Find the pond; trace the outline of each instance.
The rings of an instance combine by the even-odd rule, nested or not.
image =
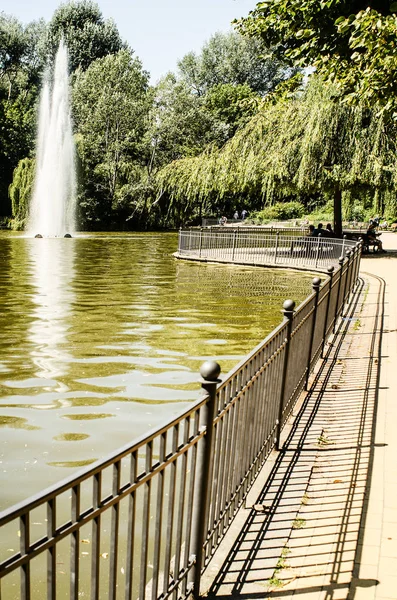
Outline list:
[[[179,413],[198,397],[198,371],[203,360],[216,359],[221,364],[223,376],[280,322],[282,302],[291,297],[299,304],[310,292],[312,275],[285,271],[177,261],[171,254],[177,249],[177,233],[79,235],[73,239],[31,239],[19,234],[0,232],[0,472],[0,509],[21,500],[70,474],[72,470],[91,463]]]

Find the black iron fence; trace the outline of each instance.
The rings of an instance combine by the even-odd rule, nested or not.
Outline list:
[[[213,231],[205,229],[188,229],[179,231],[178,256],[185,258],[245,264],[258,266],[266,265],[321,270],[326,270],[330,265],[337,266],[340,256],[346,256],[347,251],[353,249],[357,244],[357,240],[353,240],[322,237],[312,237],[304,235],[298,230],[292,232],[288,229],[271,231],[263,229],[259,230],[219,229]]]
[[[202,218],[201,226],[214,228],[219,226],[223,228],[225,226],[229,227],[238,224],[240,228],[245,227],[262,229],[281,230],[290,230],[288,231],[298,230],[302,232],[308,230],[309,223],[306,224],[295,219],[288,221],[272,221],[271,223],[263,225],[245,225],[245,220],[241,219],[233,219],[235,218],[228,219],[224,225],[220,222],[222,218]]]
[[[337,268],[330,266],[325,280],[313,279],[313,292],[296,310],[292,299],[284,302],[284,321],[220,382],[219,378],[220,366],[213,362],[205,363],[201,370],[202,397],[187,410],[161,428],[147,434],[92,466],[0,514],[0,599],[17,600],[68,598],[75,600],[84,596],[92,600],[184,598],[191,592],[197,597],[200,589],[200,576],[219,544],[272,449],[280,446],[280,435],[299,395],[308,384],[310,371],[324,351],[325,342],[341,316],[357,281],[361,250],[357,244],[339,259]]]
[[[201,227],[208,229],[213,232],[222,231],[224,232],[233,231],[234,226],[242,233],[247,233],[257,232],[270,234],[283,233],[291,235],[307,235],[309,230],[307,225],[294,225],[292,222],[289,226],[286,222],[277,223],[273,223],[270,225],[245,225],[243,220],[233,220],[225,225],[221,225],[218,223],[207,223]],[[192,230],[199,229],[201,228],[192,228]]]

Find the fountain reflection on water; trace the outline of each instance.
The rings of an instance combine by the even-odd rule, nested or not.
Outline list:
[[[68,315],[75,296],[72,283],[74,278],[75,249],[73,244],[57,240],[47,239],[40,243],[30,242],[30,276],[35,292],[32,296],[32,300],[35,306],[31,319],[28,337],[32,347],[31,355],[32,361],[36,366],[35,378],[45,383],[45,390],[59,393],[66,392],[68,388],[63,381],[63,377],[67,372],[71,357],[67,344]]]
[[[29,213],[28,232],[33,235],[40,234],[45,237],[58,237],[75,231],[76,180],[75,171],[75,159],[69,96],[68,59],[67,48],[61,39],[56,57],[53,78],[51,83],[49,70],[45,76],[40,102],[39,123],[37,142],[36,163],[34,190]]]

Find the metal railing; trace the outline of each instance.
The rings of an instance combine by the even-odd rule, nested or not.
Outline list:
[[[326,281],[314,278],[312,294],[296,309],[292,300],[284,302],[284,321],[220,382],[218,363],[204,363],[201,370],[202,397],[176,418],[155,431],[150,432],[92,466],[0,514],[0,598],[7,600],[54,599],[61,596],[76,600],[82,596],[96,600],[123,598],[158,599],[187,597],[189,593],[199,596],[201,574],[223,537],[272,449],[280,446],[280,434],[301,392],[308,384],[310,371],[323,352],[326,339],[335,328],[357,281],[361,250],[359,244],[339,259],[337,269],[330,265]]]
[[[179,231],[178,257],[185,258],[259,266],[266,265],[321,270],[326,270],[330,265],[337,266],[340,256],[346,256],[347,251],[353,249],[357,244],[357,240],[338,239],[334,238],[302,236],[299,231],[291,232],[278,230],[274,232],[263,230],[250,232],[246,230],[232,229],[227,230],[218,229],[214,231],[199,229],[189,229]]]
[[[254,233],[256,232],[264,234],[277,234],[275,233],[285,234],[293,236],[303,236],[308,235],[308,226],[290,226],[273,224],[271,225],[244,225],[242,221],[241,224],[236,227],[240,233]],[[240,221],[233,221],[224,226],[218,224],[212,225],[207,225],[206,228],[213,232],[226,232],[230,233],[234,228],[233,226]],[[192,230],[198,230],[201,228],[192,228]]]
[[[298,229],[301,231],[307,231],[309,223],[304,223],[299,220],[294,219],[287,221],[273,221],[269,223],[261,225],[249,225],[249,227],[256,227],[262,229],[266,228],[275,229],[280,229],[291,230]],[[220,218],[202,218],[201,223],[201,227],[212,227],[221,226],[220,222]],[[227,226],[233,226],[234,223],[240,223],[239,227],[244,227],[245,219],[237,219],[231,218],[226,221]]]

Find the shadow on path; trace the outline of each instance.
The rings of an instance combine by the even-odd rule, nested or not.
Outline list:
[[[263,489],[248,514],[246,522],[208,591],[209,596],[219,598],[237,597],[246,598],[289,598],[295,595],[305,598],[327,599],[354,598],[357,589],[377,586],[377,579],[359,579],[358,567],[364,555],[360,531],[365,527],[375,446],[374,442],[380,370],[385,287],[382,279],[376,277],[368,292],[368,283],[360,279],[353,300],[332,341],[290,430]]]

